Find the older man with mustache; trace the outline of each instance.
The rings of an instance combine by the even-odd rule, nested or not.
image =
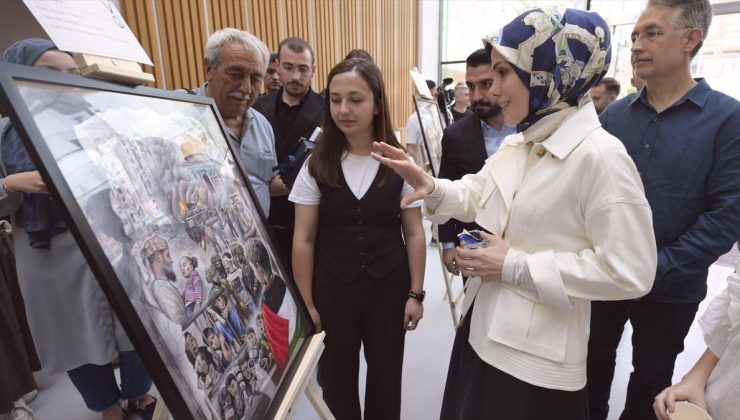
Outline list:
[[[257,37],[247,32],[227,27],[214,33],[208,39],[205,50],[206,82],[195,90],[195,94],[212,97],[216,103],[222,118],[230,133],[230,141],[239,151],[239,156],[265,215],[270,213],[270,195],[283,195],[287,193],[279,176],[271,169],[277,165],[274,134],[270,124],[264,116],[252,108],[259,95],[270,57],[269,51],[264,43]]]

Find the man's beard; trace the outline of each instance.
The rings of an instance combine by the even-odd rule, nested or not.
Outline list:
[[[172,267],[170,266],[165,266],[163,267],[165,275],[168,281],[175,282],[177,281],[177,277]]]
[[[501,112],[501,108],[498,104],[494,105],[490,105],[486,102],[487,103],[482,103],[479,101],[471,104],[472,109],[478,118],[482,120],[486,120],[494,117]],[[479,111],[478,107],[479,105],[490,106],[487,110],[483,112]]]

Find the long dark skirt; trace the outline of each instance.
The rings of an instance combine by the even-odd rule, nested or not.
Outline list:
[[[31,372],[41,369],[27,322],[24,303],[18,284],[12,243],[10,237],[0,231],[0,370],[2,378],[0,382],[0,414],[12,410],[13,402],[37,387]]]
[[[579,420],[588,418],[586,389],[572,392],[542,388],[529,384],[503,372],[481,360],[469,343],[471,308],[468,312],[463,323],[457,331],[451,357],[440,418],[444,420],[474,420],[478,419],[493,420],[535,420],[548,419]]]

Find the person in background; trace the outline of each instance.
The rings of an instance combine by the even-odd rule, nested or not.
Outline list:
[[[515,128],[506,126],[497,98],[490,90],[494,77],[490,55],[482,48],[467,56],[465,78],[472,103],[472,113],[446,129],[442,139],[442,154],[439,178],[457,180],[468,174],[476,173],[482,169],[487,159],[497,151],[506,136],[516,132]],[[460,245],[457,236],[463,229],[470,230],[482,229],[476,223],[463,223],[453,218],[447,222],[438,226],[439,239],[443,248],[443,261],[447,270],[455,275],[460,273],[456,255],[456,245]],[[463,279],[467,278],[467,273],[463,273]]]
[[[612,102],[616,101],[620,93],[620,83],[615,79],[610,77],[606,77],[590,90],[590,95],[596,109],[597,114],[601,114]]]
[[[453,118],[453,122],[457,122],[466,116],[472,114],[472,112],[469,107],[470,105],[470,92],[468,86],[464,83],[458,83],[454,89],[454,97],[455,101],[452,107],[450,107],[450,112]]]
[[[263,115],[255,110],[254,104],[259,96],[259,91],[263,81],[270,52],[261,40],[248,32],[232,28],[224,28],[210,35],[205,47],[204,58],[206,74],[206,82],[193,91],[196,95],[212,97],[229,132],[229,140],[239,152],[239,157],[264,214],[269,215],[271,211],[271,196],[278,194],[285,194],[282,179],[272,168],[277,164],[273,129]]]
[[[347,60],[353,58],[358,58],[367,60],[374,63],[374,60],[370,53],[363,49],[353,49],[346,55],[344,59]]]
[[[415,110],[409,117],[406,124],[406,142],[405,146],[407,151],[418,163],[424,161],[419,158],[421,151],[418,145],[423,145],[423,138],[422,129],[419,120],[418,114]],[[433,100],[437,101],[438,92],[435,81],[430,80],[426,80],[426,83],[431,93]],[[444,119],[440,110],[440,120],[444,126]],[[433,121],[429,120],[423,122],[426,124],[432,125]]]
[[[613,103],[599,116],[603,127],[622,142],[637,167],[652,211],[658,261],[652,291],[641,299],[593,303],[588,359],[589,406],[592,420],[607,419],[617,349],[628,319],[632,327],[632,370],[628,385],[622,419],[642,419],[654,416],[653,403],[655,395],[671,384],[676,357],[684,350],[684,340],[692,324],[700,302],[706,297],[708,269],[722,255],[729,251],[740,235],[740,102],[711,88],[705,80],[691,78],[691,61],[700,49],[709,30],[713,13],[709,0],[649,0],[632,31],[632,61],[635,75],[647,83],[642,90]]]
[[[278,53],[271,53],[263,82],[264,95],[276,92],[282,87],[282,84],[278,70]]]
[[[507,125],[517,127],[518,134],[508,136],[479,172],[455,181],[433,178],[412,162],[403,151],[378,142],[373,157],[398,172],[416,190],[402,200],[402,206],[424,197],[430,220],[440,223],[452,217],[465,222],[474,221],[491,234],[481,233],[488,246],[474,249],[457,248],[459,268],[469,276],[463,307],[463,320],[456,333],[441,412],[441,419],[587,419],[586,352],[589,330],[589,307],[592,300],[639,298],[650,290],[656,259],[651,213],[636,168],[621,142],[602,129],[587,91],[606,74],[611,59],[610,28],[598,14],[578,10],[532,9],[515,18],[498,33],[484,39],[491,58],[494,77],[491,93],[496,96]]]
[[[675,412],[675,402],[685,400],[697,405],[708,411],[714,420],[731,420],[736,418],[740,409],[740,401],[737,397],[740,393],[740,366],[737,362],[740,358],[740,259],[737,260],[734,273],[729,276],[726,289],[714,298],[698,322],[703,332],[707,347],[704,353],[694,366],[679,383],[665,389],[655,399],[653,407],[658,420],[669,420],[669,413]]]
[[[283,85],[281,89],[258,99],[253,107],[265,116],[272,127],[275,135],[275,148],[278,164],[283,164],[289,161],[299,147],[302,138],[309,139],[316,128],[321,125],[321,118],[324,110],[322,96],[311,89],[311,83],[315,70],[315,54],[310,45],[301,38],[290,37],[281,41],[278,49],[279,61],[278,72]],[[272,209],[268,220],[273,229],[282,259],[290,268],[294,223],[294,205],[286,198],[292,186],[282,181],[282,191],[272,195],[271,203]],[[300,168],[296,167],[295,174]]]
[[[17,269],[20,286],[25,301],[29,324],[43,369],[47,373],[66,372],[89,409],[101,413],[102,419],[124,419],[124,412],[119,400],[128,401],[127,409],[139,412],[145,419],[152,417],[156,399],[148,394],[152,381],[119,322],[64,222],[55,202],[49,199],[48,190],[25,148],[17,131],[11,125],[2,132],[2,159],[8,174],[3,185],[7,196],[1,200],[17,200],[17,206],[9,210],[13,217]],[[52,41],[40,39],[26,39],[13,44],[2,54],[2,61],[75,74],[79,69],[70,54],[58,50]],[[111,362],[118,357],[120,361],[122,387],[118,385]]]
[[[0,414],[9,412],[9,420],[33,420],[33,411],[28,405],[38,393],[33,373],[41,368],[27,320],[25,304],[20,290],[16,268],[12,229],[8,216],[0,217],[0,309],[0,323],[3,331],[0,335],[0,369],[6,379],[0,389]],[[9,194],[5,187],[0,187],[0,214],[8,215],[18,206],[21,196],[15,193],[11,199],[7,199]],[[5,185],[5,171],[0,157],[0,185]],[[10,119],[4,118],[0,120],[0,134],[4,130]]]
[[[413,190],[399,176],[378,164],[370,155],[374,140],[400,147],[393,131],[383,79],[378,67],[368,60],[356,58],[340,62],[332,69],[327,79],[328,93],[325,97],[325,107],[329,112],[324,115],[321,140],[301,171],[289,198],[296,203],[296,226],[293,250],[293,271],[297,284],[317,329],[326,331],[325,348],[320,360],[318,376],[324,399],[336,418],[344,420],[358,420],[362,418],[358,392],[359,354],[362,345],[368,368],[367,373],[364,414],[365,419],[399,419],[401,411],[401,390],[405,332],[416,329],[423,314],[425,251],[425,236],[421,221],[420,202],[405,209],[400,208],[401,198]]]

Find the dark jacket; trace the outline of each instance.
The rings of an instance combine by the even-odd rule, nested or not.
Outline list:
[[[486,150],[481,127],[481,121],[475,114],[471,113],[448,127],[444,132],[442,140],[442,154],[439,177],[444,179],[457,180],[468,174],[476,173],[483,167],[488,156]],[[455,219],[450,219],[447,223],[441,224],[438,228],[440,242],[457,242],[457,234],[464,230],[481,229],[476,223],[463,223]]]
[[[279,91],[259,97],[253,107],[268,119],[273,129],[275,135],[276,151],[278,163],[283,163],[294,150],[300,138],[304,137],[308,139],[316,128],[321,126],[323,110],[323,100],[322,96],[309,89],[301,110],[292,127],[282,127],[278,121],[276,112],[278,101],[281,97],[282,93],[282,87]]]

